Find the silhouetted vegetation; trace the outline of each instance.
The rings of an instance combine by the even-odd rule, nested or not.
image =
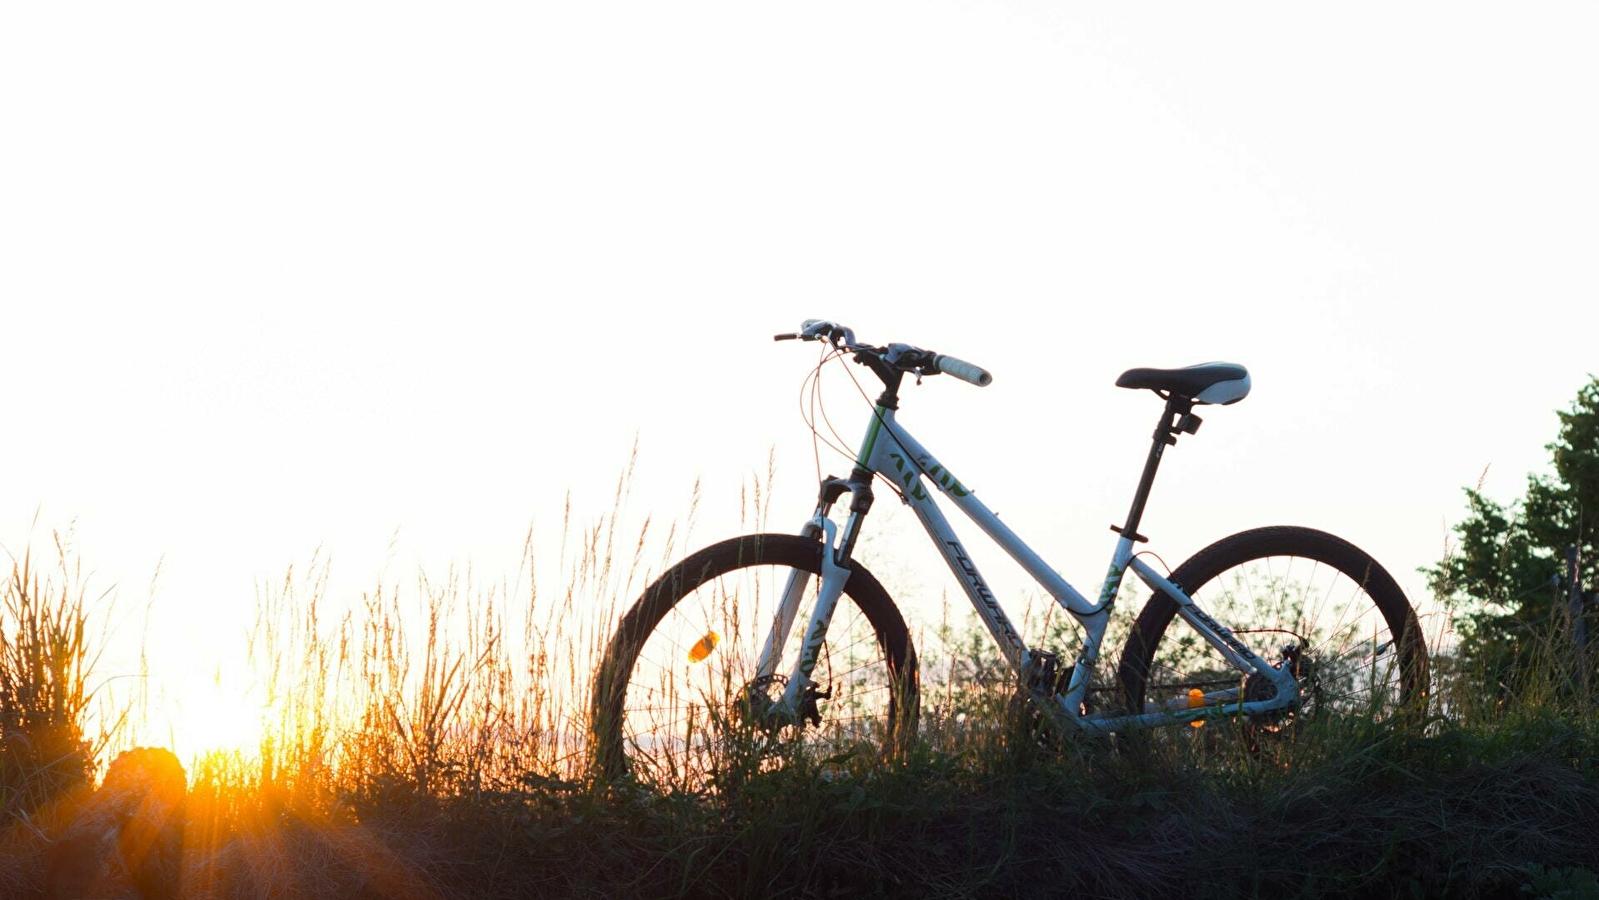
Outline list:
[[[972,620],[947,621],[914,634],[922,662],[922,715],[917,745],[901,759],[854,752],[825,758],[766,747],[756,764],[713,774],[695,791],[592,778],[587,758],[587,691],[616,614],[650,578],[641,535],[623,533],[616,511],[586,527],[568,523],[557,593],[475,582],[463,572],[376,587],[346,612],[328,598],[320,561],[261,591],[248,653],[271,696],[260,746],[189,761],[181,897],[747,897],[963,896],[1236,897],[1590,896],[1599,862],[1599,726],[1590,697],[1566,687],[1505,701],[1473,665],[1436,666],[1431,716],[1385,723],[1315,718],[1264,743],[1223,722],[1163,731],[1145,740],[1106,740],[1041,731]],[[40,580],[24,559],[7,587],[0,720],[5,781],[0,897],[42,897],[41,855],[111,745],[82,734],[95,654],[62,551],[61,578]],[[1068,620],[1040,614],[1022,627],[1054,647],[1072,646]],[[1517,639],[1553,647],[1555,625],[1534,619],[1518,627]],[[661,565],[684,550],[667,535]],[[1523,668],[1553,658],[1523,652]]]
[[[1515,702],[1531,694],[1539,697],[1580,684],[1584,678],[1571,641],[1570,590],[1567,549],[1575,546],[1580,563],[1577,590],[1588,595],[1599,588],[1599,377],[1582,388],[1568,410],[1558,413],[1560,431],[1549,445],[1553,475],[1529,475],[1525,497],[1505,505],[1494,501],[1477,488],[1466,488],[1469,513],[1454,529],[1457,540],[1450,553],[1427,573],[1429,585],[1437,597],[1453,608],[1459,635],[1456,664],[1470,670],[1496,701]]]

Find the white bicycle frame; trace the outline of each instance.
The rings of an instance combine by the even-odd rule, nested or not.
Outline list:
[[[1190,596],[1134,554],[1131,535],[1120,536],[1097,600],[1089,601],[1052,568],[896,421],[895,410],[878,405],[856,460],[858,466],[896,483],[1020,680],[1024,681],[1038,658],[1014,628],[925,485],[932,484],[1009,555],[1083,627],[1085,635],[1063,692],[1046,683],[1029,687],[1033,700],[1052,720],[1101,733],[1272,711],[1293,705],[1300,695],[1290,667],[1270,665],[1201,608]],[[1240,679],[1261,674],[1276,684],[1275,696],[1268,700],[1243,700],[1241,686],[1205,693],[1199,706],[1186,695],[1128,714],[1083,713],[1084,702],[1114,601],[1129,569],[1153,591],[1164,593],[1177,604],[1177,614],[1240,672]],[[795,720],[834,610],[851,572],[841,549],[853,542],[840,538],[837,525],[819,509],[803,531],[824,540],[822,585],[794,667],[773,713]],[[772,676],[796,616],[810,573],[792,573],[757,666],[757,676]],[[849,537],[858,532],[864,512],[852,512],[843,532]]]

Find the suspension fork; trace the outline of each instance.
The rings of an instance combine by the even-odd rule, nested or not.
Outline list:
[[[870,473],[858,470],[851,479],[827,478],[822,482],[817,510],[801,531],[802,536],[820,541],[822,578],[816,604],[802,638],[799,655],[790,674],[782,696],[773,711],[792,721],[801,714],[807,701],[814,702],[814,685],[811,679],[828,626],[851,573],[850,555],[872,501]],[[809,572],[794,569],[789,576],[756,668],[756,682],[767,682],[774,676],[784,647],[788,642],[801,600],[811,577]],[[837,524],[828,517],[833,505],[845,493],[852,493],[851,512],[841,535]]]

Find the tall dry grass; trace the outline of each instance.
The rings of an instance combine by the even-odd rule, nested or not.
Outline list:
[[[25,812],[39,809],[55,797],[89,783],[102,750],[117,736],[121,715],[100,722],[98,731],[89,734],[88,713],[95,699],[94,669],[103,645],[89,625],[88,608],[106,595],[90,598],[87,577],[62,534],[53,534],[54,559],[41,567],[30,548],[12,562],[11,571],[0,587],[0,809]]]

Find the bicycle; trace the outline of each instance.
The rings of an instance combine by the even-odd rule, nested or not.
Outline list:
[[[1416,614],[1393,578],[1371,556],[1338,537],[1308,528],[1281,525],[1242,532],[1216,541],[1164,576],[1134,550],[1147,540],[1138,530],[1163,452],[1201,425],[1195,406],[1236,404],[1250,392],[1250,374],[1239,364],[1214,363],[1175,369],[1137,368],[1121,374],[1117,387],[1153,390],[1166,402],[1138,485],[1097,598],[1091,601],[1061,577],[898,422],[902,380],[944,374],[980,387],[991,383],[990,373],[971,363],[906,344],[867,345],[838,323],[808,319],[799,331],[774,337],[828,343],[828,358],[851,356],[884,384],[848,478],[823,477],[816,508],[798,535],[753,534],[722,541],[683,559],[649,586],[619,623],[596,677],[591,712],[593,754],[600,775],[702,784],[732,735],[832,756],[847,755],[863,743],[878,753],[902,753],[916,737],[918,706],[918,661],[902,616],[882,585],[852,556],[881,478],[915,512],[1017,678],[1018,689],[1055,728],[1102,734],[1233,719],[1260,733],[1281,730],[1313,715],[1383,717],[1425,705],[1428,655]],[[1070,666],[1046,649],[1027,647],[934,500],[935,492],[953,503],[1079,623],[1084,639]],[[1101,710],[1089,702],[1089,689],[1111,610],[1129,570],[1151,591],[1122,648],[1116,683],[1122,702]],[[842,526],[832,512],[846,493],[851,497]],[[834,621],[841,597],[848,600],[846,621]],[[800,620],[807,622],[797,643],[791,633]],[[1230,627],[1218,618],[1250,616]]]

